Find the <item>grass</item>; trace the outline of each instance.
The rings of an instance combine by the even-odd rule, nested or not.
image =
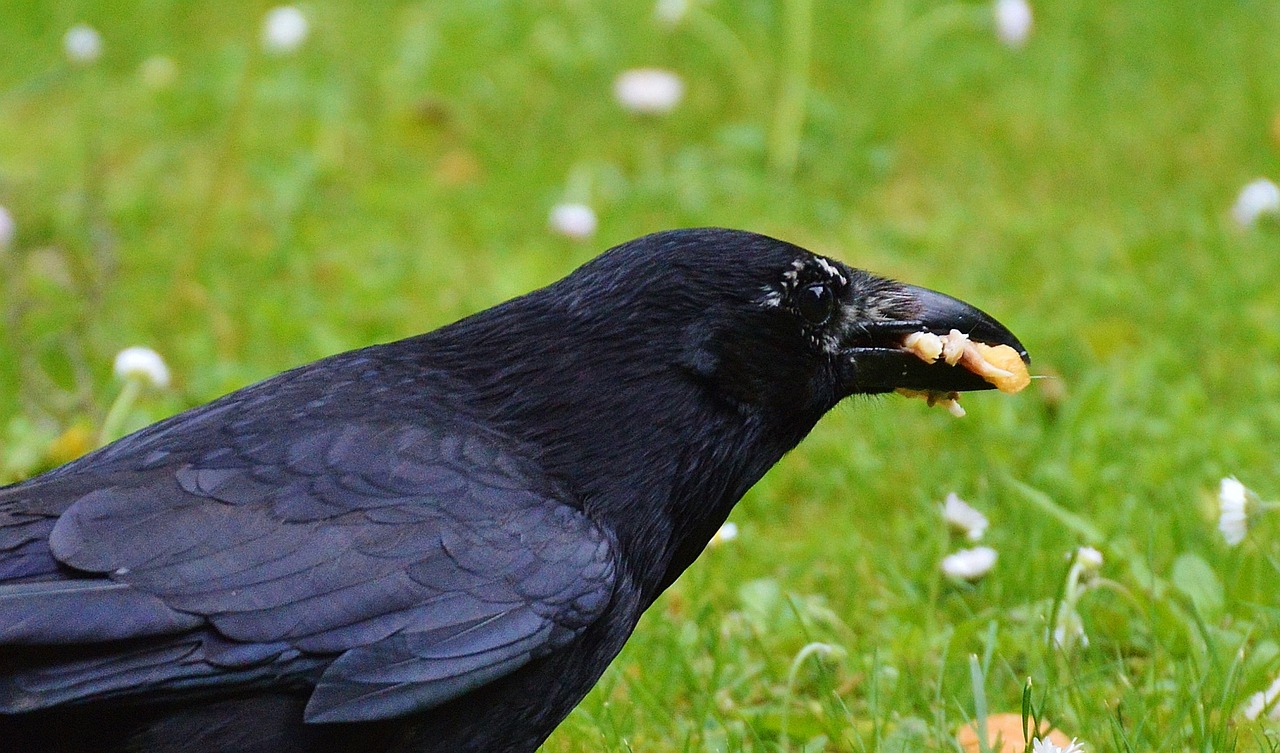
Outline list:
[[[296,55],[271,57],[257,48],[264,3],[8,2],[0,41],[0,203],[17,218],[18,238],[0,257],[0,476],[12,481],[82,452],[116,397],[110,360],[121,347],[143,342],[167,356],[176,385],[144,396],[127,420],[130,429],[332,351],[421,332],[555,279],[608,246],[661,227],[715,224],[753,229],[978,303],[1018,331],[1045,379],[1018,397],[970,396],[963,421],[898,399],[849,401],[750,492],[734,515],[742,537],[708,552],[653,609],[597,688],[546,745],[546,751],[946,751],[977,708],[1018,712],[1026,688],[1044,716],[1097,751],[1280,751],[1280,725],[1243,720],[1237,709],[1280,672],[1280,528],[1274,514],[1257,516],[1243,545],[1227,548],[1214,528],[1216,481],[1233,473],[1265,498],[1280,498],[1280,225],[1237,228],[1227,212],[1240,186],[1261,174],[1280,179],[1280,9],[1261,1],[1036,2],[1036,30],[1020,52],[996,42],[985,2],[702,1],[673,29],[654,21],[650,2],[453,0],[305,5],[313,33]],[[987,513],[1000,564],[974,586],[944,582],[937,563],[959,545],[941,527],[935,504],[953,490]],[[617,71],[647,64],[674,68],[687,80],[687,99],[668,117],[639,120],[620,111],[609,94]],[[1088,543],[1105,554],[1100,580],[1077,603],[1089,644],[1060,651],[1045,639],[1061,607],[1071,550]],[[546,231],[547,210],[567,195],[592,203],[602,220],[596,240],[578,244]],[[85,68],[64,61],[60,36],[81,20],[103,33],[103,59]],[[174,62],[172,84],[149,88],[138,68],[158,54]]]

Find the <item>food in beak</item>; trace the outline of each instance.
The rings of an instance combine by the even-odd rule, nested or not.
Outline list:
[[[903,340],[903,348],[927,363],[935,363],[940,360],[951,366],[958,365],[977,375],[1001,391],[1010,394],[1018,393],[1030,383],[1030,375],[1022,358],[1015,349],[1007,345],[992,346],[971,340],[967,334],[953,328],[948,334],[941,336],[928,332],[913,332]],[[957,400],[959,394],[900,389],[898,393],[908,397],[924,397],[931,406],[940,404],[957,417],[965,415]]]

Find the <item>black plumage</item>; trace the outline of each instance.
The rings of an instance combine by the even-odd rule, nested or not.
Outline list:
[[[0,490],[0,737],[26,751],[532,751],[586,693],[625,642],[642,613],[695,558],[744,492],[842,398],[904,387],[947,391],[987,387],[962,368],[926,364],[899,347],[906,332],[960,328],[983,342],[1021,347],[1009,332],[977,309],[937,293],[891,282],[764,236],[718,229],[663,232],[617,247],[554,284],[425,335],[345,353],[298,368],[158,423],[45,475]]]

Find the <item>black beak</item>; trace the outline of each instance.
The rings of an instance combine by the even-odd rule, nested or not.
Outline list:
[[[902,309],[911,312],[907,318],[871,323],[861,330],[845,352],[848,356],[844,363],[851,392],[869,394],[889,392],[899,389],[948,393],[992,389],[994,385],[959,365],[951,366],[942,361],[929,363],[904,348],[903,341],[911,333],[924,331],[944,336],[954,329],[968,335],[971,340],[992,346],[1006,345],[1012,347],[1026,363],[1030,363],[1029,355],[1017,338],[1002,324],[978,308],[945,294],[915,286],[903,285],[899,288],[909,298]]]

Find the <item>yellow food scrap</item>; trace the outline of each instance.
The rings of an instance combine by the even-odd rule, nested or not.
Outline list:
[[[951,329],[948,334],[940,338],[943,347],[942,358],[948,365],[954,366],[964,357],[972,343],[967,335],[955,329]]]
[[[907,335],[903,343],[904,348],[928,363],[936,362],[942,353],[943,347],[941,339],[938,335],[928,332],[915,332]]]
[[[962,360],[962,365],[981,376],[1001,391],[1010,394],[1017,393],[1029,385],[1031,379],[1026,365],[1016,350],[1008,345],[989,346],[981,343],[972,343],[966,354],[966,358]],[[969,353],[974,353],[973,360],[981,360],[983,371],[969,364]]]
[[[955,392],[927,391],[915,390],[904,388],[898,388],[895,393],[908,398],[917,398],[926,400],[928,405],[932,407],[940,405],[946,409],[952,416],[959,418],[966,415],[966,410],[958,403],[959,393]]]
[[[941,360],[952,366],[959,365],[981,377],[1001,391],[1012,394],[1021,391],[1030,383],[1030,375],[1019,353],[1008,345],[991,346],[970,340],[969,336],[953,328],[946,336],[940,336],[927,332],[912,333],[904,339],[903,348],[928,363],[934,363]]]

